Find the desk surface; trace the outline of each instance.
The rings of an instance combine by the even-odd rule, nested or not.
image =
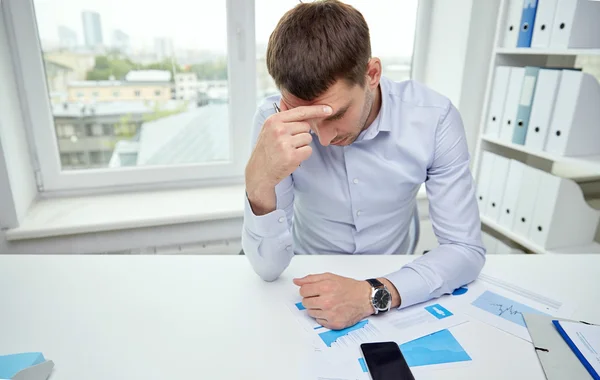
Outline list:
[[[282,277],[274,283],[265,283],[255,275],[244,256],[51,256],[0,256],[0,354],[39,350],[56,364],[51,380],[163,379],[295,379],[306,364],[307,351],[303,333],[281,300],[281,296],[294,296],[298,292],[290,280],[295,276],[325,271],[361,278],[382,275],[415,258],[408,256],[326,256],[296,257]],[[600,305],[590,300],[600,299],[600,255],[490,255],[483,272],[561,300],[573,302],[577,307],[575,317],[600,322]],[[543,373],[531,345],[527,342],[475,321],[451,329],[474,359],[472,365],[444,370],[444,379],[484,378],[489,379],[544,379]]]

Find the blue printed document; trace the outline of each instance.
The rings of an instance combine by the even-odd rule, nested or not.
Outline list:
[[[587,324],[579,322],[561,321],[553,320],[554,325],[565,341],[583,365],[589,372],[593,379],[600,380],[600,326]]]

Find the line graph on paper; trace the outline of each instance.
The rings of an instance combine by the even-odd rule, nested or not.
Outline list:
[[[490,291],[486,291],[471,303],[474,306],[480,309],[523,327],[527,327],[523,318],[522,313],[534,313],[547,315],[547,314],[526,305],[502,296]]]

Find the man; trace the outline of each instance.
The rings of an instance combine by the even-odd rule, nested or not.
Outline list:
[[[270,97],[259,108],[254,120],[253,151],[246,168],[246,202],[242,242],[244,251],[257,274],[266,281],[274,281],[289,264],[294,254],[405,254],[409,243],[408,231],[416,205],[416,194],[421,184],[425,182],[430,205],[430,216],[440,246],[393,273],[369,281],[346,278],[331,273],[310,275],[295,280],[309,314],[325,327],[339,329],[349,326],[374,313],[385,312],[391,307],[406,307],[450,292],[476,278],[485,262],[485,250],[481,241],[480,220],[469,163],[469,154],[460,115],[448,99],[413,81],[395,83],[384,77],[380,60],[371,56],[368,26],[360,13],[350,6],[334,0],[300,4],[285,14],[270,37],[267,53],[267,66],[282,95]]]

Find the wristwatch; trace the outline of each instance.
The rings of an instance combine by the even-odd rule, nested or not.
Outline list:
[[[392,302],[391,298],[391,294],[385,285],[376,279],[367,279],[366,281],[370,284],[372,288],[371,297],[371,303],[374,309],[374,314],[376,314],[390,310]]]

